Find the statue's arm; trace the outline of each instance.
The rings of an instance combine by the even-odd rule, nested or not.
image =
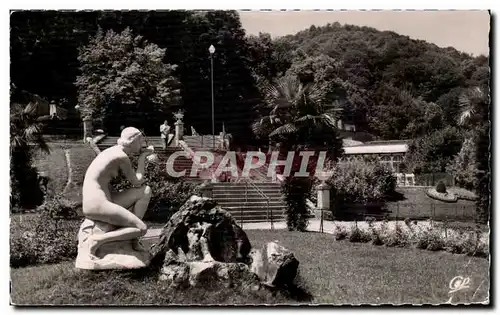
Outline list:
[[[133,186],[138,186],[142,185],[145,181],[144,174],[144,161],[145,157],[141,156],[139,159],[137,172],[133,171],[132,165],[130,161],[127,157],[122,158],[120,162],[121,162],[120,166],[121,170],[126,178],[126,179],[130,181]],[[141,165],[142,163],[142,167],[141,169]]]

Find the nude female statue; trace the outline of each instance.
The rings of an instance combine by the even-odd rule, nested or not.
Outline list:
[[[142,134],[137,128],[129,127],[123,130],[117,144],[99,153],[87,170],[83,185],[83,214],[89,219],[107,223],[119,228],[103,234],[91,236],[90,247],[90,254],[94,256],[98,248],[105,243],[116,241],[135,240],[133,244],[135,250],[144,250],[137,239],[146,233],[148,227],[142,220],[151,197],[151,188],[145,184],[144,170],[146,158],[154,152],[153,147],[149,147],[145,150],[141,150],[144,144],[144,139]],[[110,180],[118,175],[120,170],[135,188],[120,192],[111,192],[110,187]],[[137,171],[134,171],[129,157],[135,154],[139,154]]]

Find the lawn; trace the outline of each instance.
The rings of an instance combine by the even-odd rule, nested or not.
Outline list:
[[[401,219],[408,218],[413,219],[434,218],[434,220],[467,220],[474,221],[475,209],[476,209],[474,201],[460,199],[454,203],[449,203],[433,199],[427,196],[425,191],[429,188],[427,187],[399,187],[396,191],[404,195],[404,200],[389,202],[387,202],[387,208],[393,217],[397,217]]]
[[[85,144],[75,141],[56,141],[49,142],[50,154],[38,153],[35,157],[35,164],[38,169],[47,173],[50,179],[48,184],[49,196],[59,193],[63,193],[68,180],[68,170],[65,151],[69,150],[70,161],[72,168],[72,176],[73,184],[64,193],[67,198],[76,201],[81,201],[81,188],[86,170],[95,157],[94,151]]]
[[[247,233],[254,247],[259,247],[269,241],[277,240],[294,252],[299,261],[299,286],[302,290],[297,291],[300,295],[272,294],[268,292],[241,292],[237,289],[215,288],[205,288],[171,291],[158,281],[155,271],[127,272],[88,272],[74,270],[72,262],[15,269],[11,269],[11,301],[16,304],[95,304],[102,305],[115,304],[155,305],[178,304],[252,304],[315,303],[342,304],[403,303],[432,304],[443,303],[448,300],[449,282],[456,276],[470,277],[470,288],[461,293],[461,301],[470,301],[473,294],[477,290],[474,301],[483,301],[488,297],[489,285],[489,263],[487,259],[456,255],[445,252],[433,252],[409,248],[391,248],[344,241],[336,241],[330,234],[290,232],[282,230],[271,231],[249,230]]]
[[[45,172],[49,178],[48,187],[48,194],[52,196],[57,193],[62,192],[67,182],[68,177],[68,173],[64,147],[60,145],[49,144],[50,150],[50,154],[39,152],[35,155],[35,165],[40,172]]]

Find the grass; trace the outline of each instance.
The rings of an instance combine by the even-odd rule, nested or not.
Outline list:
[[[387,202],[386,206],[393,216],[397,215],[398,218],[403,218],[419,219],[432,217],[436,220],[455,219],[461,220],[466,219],[473,219],[475,212],[475,205],[474,201],[460,199],[454,203],[447,203],[433,199],[427,196],[425,192],[428,188],[426,187],[399,187],[396,191],[404,195],[404,200],[391,202]]]
[[[48,144],[51,150],[50,154],[38,153],[35,157],[35,164],[39,171],[46,171],[50,179],[48,185],[49,197],[59,193],[63,193],[68,180],[68,169],[65,154],[65,150],[69,150],[72,169],[72,173],[73,185],[65,192],[65,196],[70,200],[77,201],[81,201],[81,188],[86,170],[95,157],[95,153],[85,144],[74,141],[53,141]]]
[[[11,301],[16,304],[67,304],[122,305],[126,304],[145,305],[190,304],[248,304],[252,305],[302,303],[325,304],[360,304],[401,303],[432,304],[445,303],[448,299],[449,282],[456,276],[470,277],[470,288],[460,293],[462,301],[469,301],[478,287],[474,301],[483,301],[488,297],[489,285],[489,265],[487,259],[455,255],[444,252],[431,252],[410,248],[388,248],[359,243],[350,243],[346,241],[336,241],[332,235],[316,233],[302,233],[298,232],[249,230],[247,233],[254,247],[259,247],[273,240],[277,240],[284,246],[293,251],[299,261],[300,284],[305,293],[301,297],[273,294],[266,291],[258,292],[243,292],[233,288],[202,288],[172,291],[166,287],[164,283],[158,282],[156,273],[152,270],[129,272],[88,272],[75,270],[72,263],[67,263],[15,269],[11,269]]]
[[[48,183],[48,193],[50,197],[58,193],[62,192],[67,182],[68,177],[68,173],[66,159],[63,147],[49,144],[51,150],[50,154],[47,154],[39,152],[35,157],[35,165],[39,171],[47,172],[46,173],[50,179]]]
[[[65,197],[71,200],[76,201],[81,201],[82,195],[82,187],[86,171],[89,166],[96,155],[94,151],[89,147],[85,145],[80,146],[71,148],[69,154],[71,163],[72,171],[72,176],[73,184],[68,187],[67,191],[65,191]]]

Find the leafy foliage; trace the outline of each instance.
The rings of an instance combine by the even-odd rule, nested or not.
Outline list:
[[[473,134],[476,140],[476,146],[475,150],[477,165],[477,173],[476,190],[479,197],[476,205],[479,219],[480,222],[488,222],[490,215],[490,196],[491,168],[490,159],[491,155],[490,142],[491,125],[490,118],[490,112],[491,100],[489,94],[487,93],[489,81],[488,77],[479,76],[483,79],[482,84],[470,89],[469,89],[461,95],[460,99],[461,113],[459,117],[459,122]]]
[[[176,180],[168,178],[163,166],[158,164],[147,164],[146,176],[148,177],[147,185],[151,187],[152,195],[149,205],[144,217],[145,220],[157,222],[166,222],[187,200],[191,196],[198,193],[198,184]],[[115,191],[119,191],[123,189],[127,189],[131,187],[130,183],[125,180],[124,176],[121,176],[113,180],[112,186]]]
[[[337,108],[329,106],[325,103],[325,93],[318,85],[314,84],[303,85],[297,76],[286,76],[280,78],[273,84],[263,84],[264,98],[265,102],[261,107],[261,118],[255,121],[252,126],[254,132],[258,137],[270,139],[273,143],[278,143],[283,150],[295,148],[302,146],[327,149],[333,158],[340,156],[341,152],[341,144],[336,127]]]
[[[77,236],[80,220],[55,220],[43,214],[30,215],[29,224],[22,223],[17,220],[11,221],[10,246],[10,263],[11,267],[21,267],[31,265],[54,263],[62,261],[74,259],[77,254]]]
[[[309,215],[306,201],[310,196],[312,182],[310,178],[306,177],[300,177],[288,176],[281,185],[281,190],[284,195],[284,199],[286,206],[286,219],[288,230],[305,232],[307,228]]]
[[[472,190],[475,187],[477,187],[477,173],[476,150],[476,146],[472,137],[465,140],[460,151],[454,158],[452,162],[447,166],[446,170],[454,176],[455,183],[460,187]]]
[[[360,159],[354,159],[341,162],[335,165],[332,170],[332,175],[327,182],[330,185],[333,199],[338,206],[346,203],[362,203],[381,202],[387,197],[395,191],[396,183],[396,179],[391,170],[377,161],[367,161]]]
[[[417,138],[410,141],[408,151],[405,157],[405,162],[411,172],[417,173],[435,173],[444,172],[448,163],[460,150],[463,139],[462,135],[456,127],[447,127],[443,129],[438,129],[422,137]]]
[[[50,152],[49,148],[42,135],[44,124],[38,120],[37,111],[37,105],[39,105],[39,99],[33,96],[27,100],[20,97],[20,92],[15,86],[11,85],[10,122],[10,158],[11,204],[13,207],[19,206],[31,208],[41,203],[42,198],[40,189],[38,185],[38,177],[36,168],[32,166],[34,153],[38,150],[48,153]],[[17,103],[20,102],[27,102],[27,104]]]
[[[446,193],[446,187],[443,181],[439,181],[436,187],[436,191],[439,193],[443,193],[442,194]]]
[[[128,28],[118,34],[111,30],[105,33],[100,30],[81,51],[78,59],[81,64],[81,74],[75,82],[78,89],[78,99],[84,116],[89,116],[98,121],[103,120],[109,128],[113,131],[120,126],[127,117],[130,122],[130,114],[147,113],[150,117],[143,116],[137,127],[144,127],[152,123],[149,119],[167,111],[169,106],[178,102],[178,79],[173,75],[177,66],[163,63],[165,51],[154,44],[149,43],[140,36],[134,36],[131,30]]]
[[[74,201],[69,200],[65,198],[62,195],[58,194],[49,200],[47,200],[38,208],[38,212],[39,212],[51,219],[57,220],[64,219],[73,219],[77,217],[80,211],[80,204]]]

